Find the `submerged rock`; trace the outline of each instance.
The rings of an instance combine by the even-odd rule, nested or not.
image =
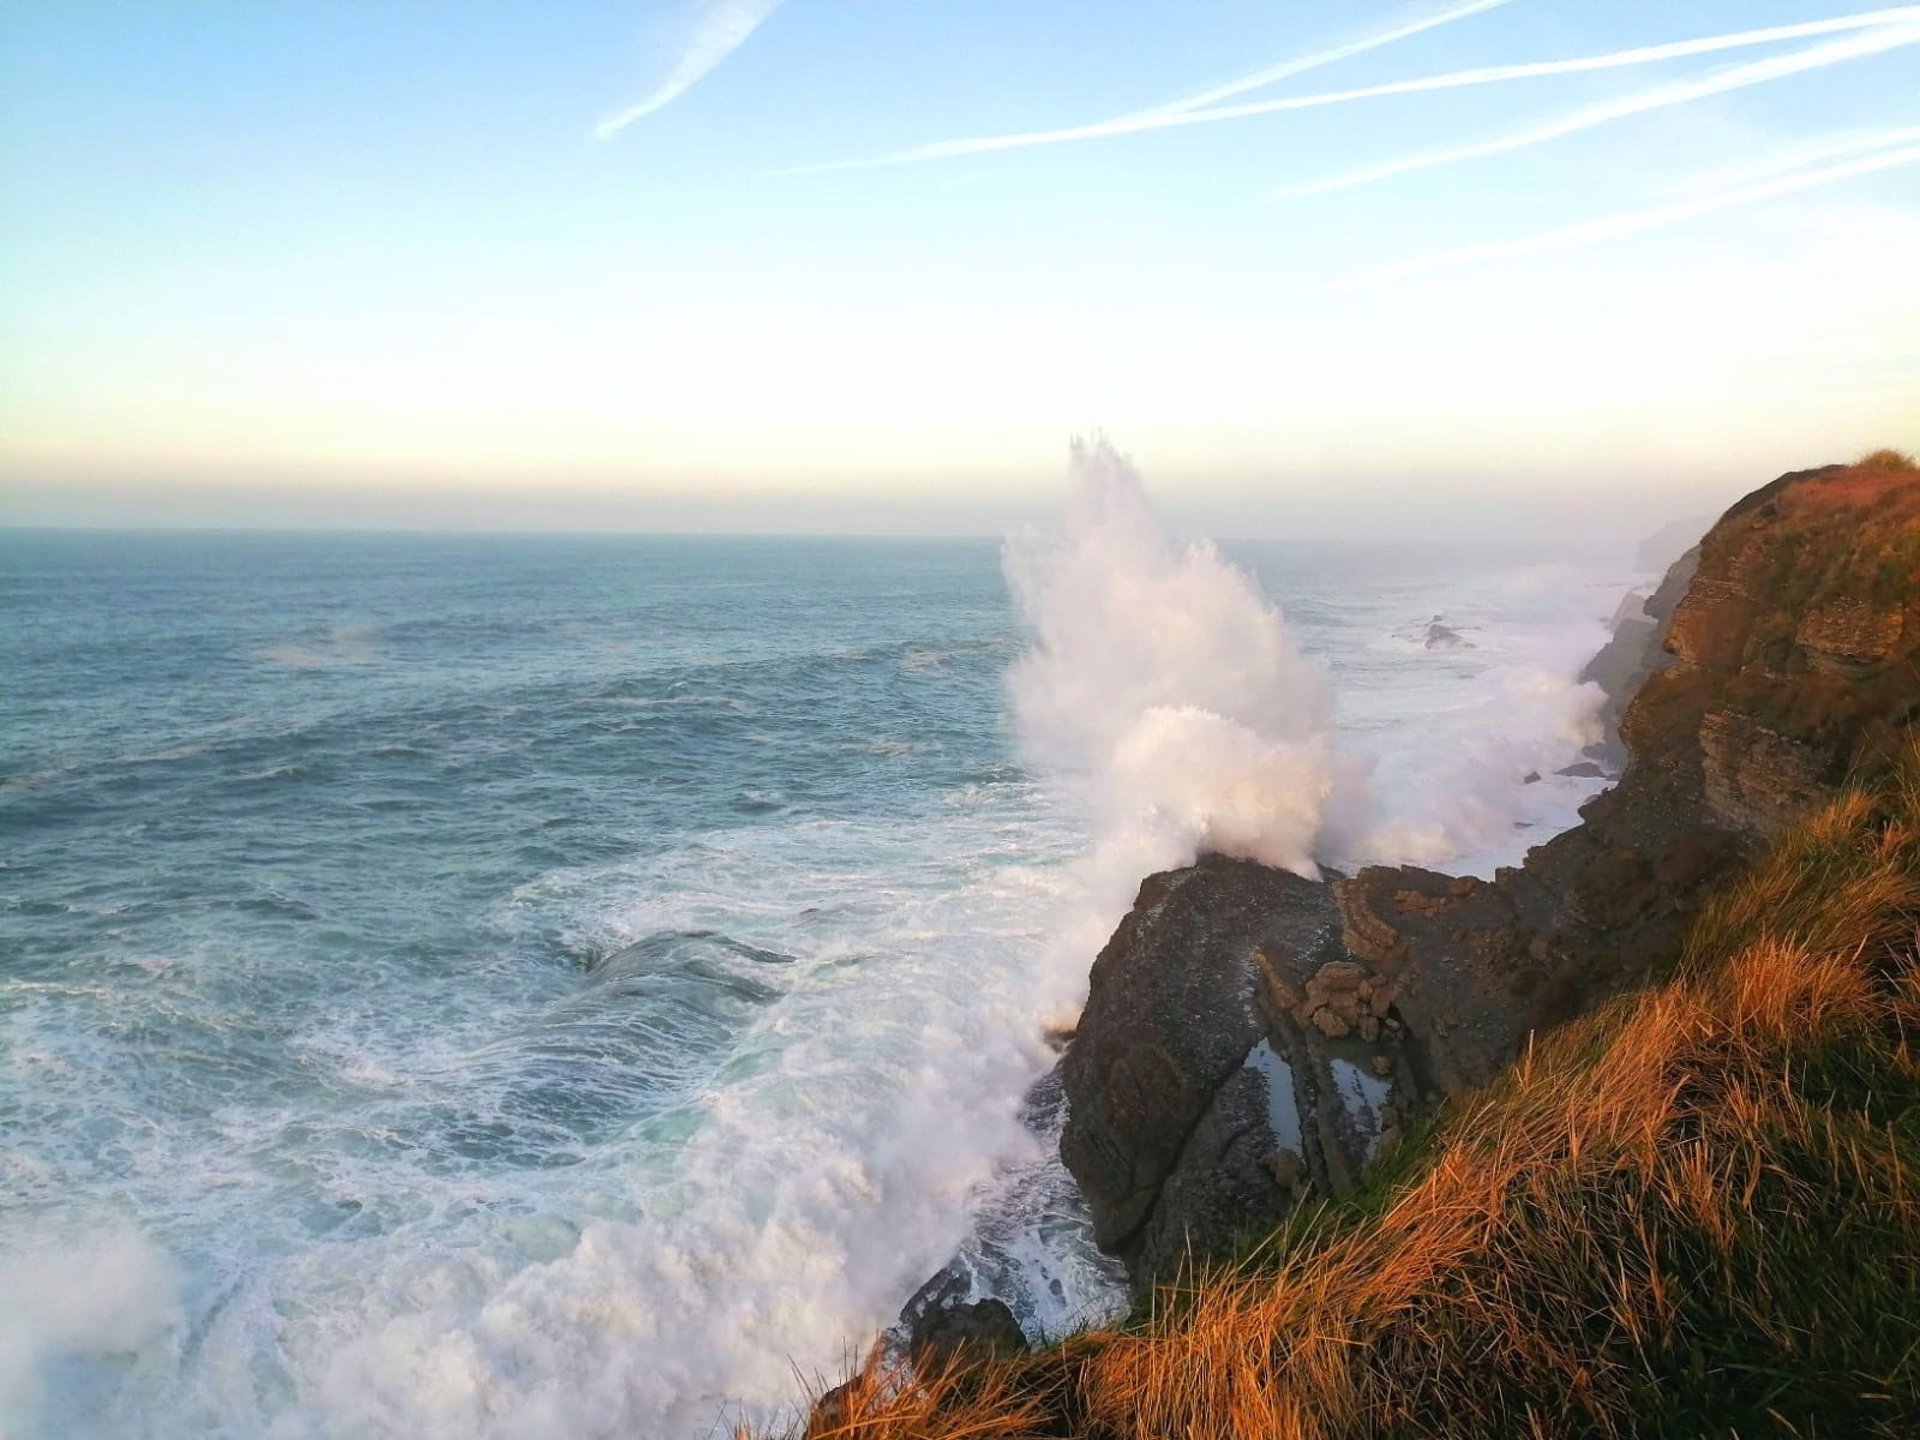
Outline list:
[[[908,1302],[901,1314],[906,1349],[914,1365],[923,1371],[940,1369],[965,1359],[999,1358],[1024,1352],[1028,1341],[1010,1307],[998,1298],[967,1299],[969,1287],[966,1277],[949,1267],[935,1274]]]

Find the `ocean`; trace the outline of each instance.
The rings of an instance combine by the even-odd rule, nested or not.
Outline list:
[[[1047,1027],[1070,1024],[1093,952],[1147,869],[1213,846],[1302,865],[1403,857],[1484,874],[1569,823],[1600,781],[1557,774],[1589,737],[1593,697],[1573,681],[1634,575],[1625,557],[1496,545],[1272,542],[1183,550],[1127,494],[1078,509],[1057,542],[547,536],[5,532],[0,554],[0,1434],[23,1437],[706,1436],[792,1403],[802,1376],[834,1374],[954,1252],[1040,1336],[1110,1312],[1118,1290],[1022,1097],[1053,1061]]]

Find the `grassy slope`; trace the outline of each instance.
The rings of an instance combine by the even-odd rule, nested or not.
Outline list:
[[[872,1366],[815,1414],[810,1435],[870,1439],[1061,1436],[1237,1440],[1405,1435],[1891,1436],[1920,1434],[1920,957],[1920,747],[1869,791],[1856,791],[1793,833],[1702,916],[1669,979],[1554,1033],[1496,1089],[1441,1121],[1355,1198],[1302,1215],[1234,1269],[1164,1294],[1155,1314],[1015,1360],[991,1362],[916,1381]]]

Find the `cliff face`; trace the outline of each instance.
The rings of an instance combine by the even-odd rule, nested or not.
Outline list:
[[[1536,1032],[1558,1024],[1671,961],[1703,897],[1784,828],[1831,796],[1854,770],[1873,767],[1920,717],[1920,476],[1897,468],[1831,467],[1785,476],[1733,506],[1647,604],[1645,621],[1605,660],[1622,702],[1614,712],[1626,762],[1618,784],[1585,807],[1582,823],[1487,882],[1408,867],[1374,867],[1324,885],[1219,856],[1151,879],[1094,966],[1089,1004],[1061,1069],[1070,1107],[1061,1153],[1092,1206],[1099,1243],[1125,1259],[1138,1286],[1169,1277],[1187,1256],[1217,1255],[1269,1228],[1307,1193],[1344,1190],[1424,1110],[1496,1077]]]

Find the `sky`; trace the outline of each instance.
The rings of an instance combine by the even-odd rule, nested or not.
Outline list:
[[[4,1],[0,30],[0,523],[994,533],[1047,513],[1060,493],[1068,436],[1101,428],[1136,459],[1176,520],[1227,535],[1392,535],[1633,525],[1721,505],[1777,474],[1887,445],[1920,450],[1920,5],[1867,8],[1810,0],[1438,0],[1429,4],[1142,0],[686,0],[529,4]]]

